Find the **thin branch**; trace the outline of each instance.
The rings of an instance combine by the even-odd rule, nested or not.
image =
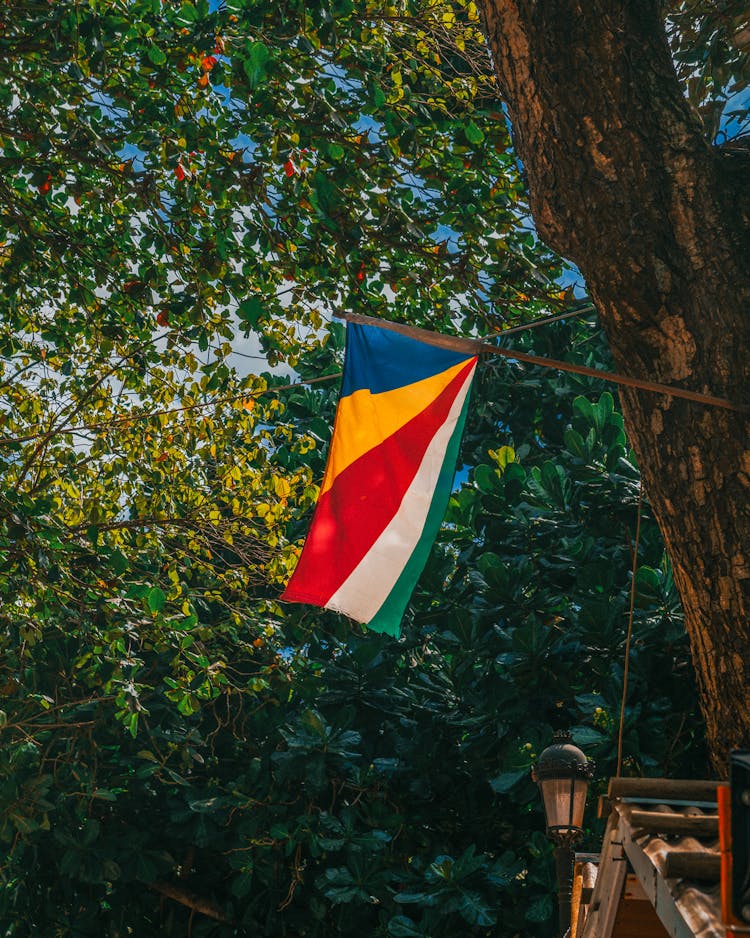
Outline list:
[[[224,924],[236,924],[221,909],[217,904],[210,900],[199,896],[182,888],[163,881],[158,881],[150,884],[149,888],[161,895],[174,901],[192,910]]]

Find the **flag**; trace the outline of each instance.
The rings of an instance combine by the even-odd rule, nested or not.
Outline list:
[[[452,486],[471,384],[478,358],[464,351],[440,347],[377,326],[348,322],[343,382],[326,469],[313,519],[301,556],[282,599],[310,604],[341,612],[375,630],[398,636],[403,614],[442,522]]]

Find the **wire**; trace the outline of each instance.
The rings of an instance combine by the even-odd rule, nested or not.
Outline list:
[[[567,362],[542,357],[494,345],[481,339],[472,339],[438,333],[378,318],[350,313],[333,314],[348,322],[362,323],[397,332],[436,346],[464,351],[467,355],[490,354],[546,368],[590,377],[620,385],[662,394],[740,413],[749,413],[750,407],[726,399],[669,385]],[[161,415],[168,415],[279,392],[291,388],[322,383],[340,378],[341,372],[252,392],[246,392],[200,403],[173,408],[126,415],[107,422],[66,427],[52,428],[45,432],[18,437],[0,437],[0,446],[16,445],[36,440],[46,441],[62,434],[91,432]],[[595,311],[593,305],[588,305],[551,317],[547,317],[498,333],[499,337],[562,319]]]
[[[21,437],[0,437],[0,446],[24,443],[39,439],[48,439],[65,434],[85,433],[100,430],[107,430],[119,425],[162,415],[168,415],[210,407],[214,407],[239,400],[246,400],[295,388],[323,383],[341,378],[343,373],[336,373],[255,391],[245,392],[207,401],[168,409],[133,413],[105,422],[78,425],[70,427],[53,428],[45,433],[28,435]]]
[[[528,330],[550,323],[562,320],[577,317],[597,311],[593,303],[585,303],[581,308],[574,308],[565,312],[552,316],[541,317],[524,324],[507,329],[501,330],[494,334],[496,337],[501,338],[511,334]]]
[[[638,501],[636,531],[633,551],[633,555],[628,627],[626,640],[622,695],[618,736],[618,747],[616,777],[621,777],[625,706],[628,686],[630,651],[633,627],[635,596],[635,589],[642,511],[643,486],[641,481]]]

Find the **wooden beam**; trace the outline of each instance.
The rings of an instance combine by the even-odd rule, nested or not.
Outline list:
[[[609,783],[608,796],[611,800],[622,797],[636,798],[639,796],[651,799],[663,799],[663,803],[668,804],[672,798],[683,802],[693,799],[703,802],[717,803],[716,789],[719,782],[714,781],[644,778],[612,778]]]
[[[624,814],[629,820],[631,828],[654,834],[677,834],[698,837],[718,837],[718,815],[687,815],[679,813],[635,810],[629,810]]]
[[[694,880],[705,882],[719,882],[721,877],[721,857],[719,853],[674,851],[667,854],[665,864],[665,878],[678,878]]]
[[[633,838],[623,816],[617,829],[625,853],[646,894],[649,902],[671,938],[695,938],[694,933],[683,917],[675,902],[666,880]],[[715,936],[713,932],[706,932],[706,936]]]

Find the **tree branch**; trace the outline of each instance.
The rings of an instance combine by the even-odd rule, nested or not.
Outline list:
[[[175,885],[162,881],[157,881],[148,885],[150,888],[161,895],[197,912],[224,924],[235,924],[220,908],[217,904]]]

